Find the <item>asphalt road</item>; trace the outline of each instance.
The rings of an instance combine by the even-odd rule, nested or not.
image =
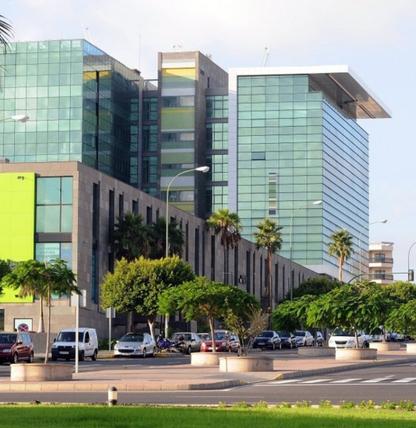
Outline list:
[[[391,366],[358,370],[352,370],[325,376],[301,378],[282,381],[272,381],[222,390],[208,391],[183,391],[161,392],[119,393],[119,403],[176,404],[217,404],[221,401],[227,403],[246,401],[252,403],[262,400],[272,403],[285,401],[292,402],[307,400],[315,404],[323,400],[330,400],[335,403],[345,400],[357,402],[364,400],[385,401],[416,400],[416,364],[406,364],[398,366]],[[78,393],[12,393],[0,394],[0,402],[28,402],[37,400],[43,402],[98,403],[106,402],[106,393]]]

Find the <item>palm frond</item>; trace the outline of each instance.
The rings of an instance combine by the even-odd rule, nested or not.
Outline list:
[[[7,47],[9,43],[9,39],[11,38],[13,34],[13,30],[11,25],[3,15],[0,15],[0,45]]]

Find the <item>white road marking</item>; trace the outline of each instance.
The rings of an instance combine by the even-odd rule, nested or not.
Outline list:
[[[393,375],[389,375],[389,376],[378,378],[371,379],[363,381],[362,383],[378,383],[387,380],[389,380],[395,376]]]
[[[303,379],[287,379],[289,380],[285,380],[270,382],[267,384],[274,385],[281,384],[285,384],[299,382]]]
[[[343,379],[330,382],[334,384],[341,384],[357,381],[361,380],[363,378],[351,378],[349,379]]]
[[[416,378],[414,377],[408,377],[410,378],[405,378],[393,381],[395,383],[408,383],[413,381],[416,380]]]
[[[316,379],[308,381],[301,382],[304,384],[310,384],[321,383],[326,382],[332,380],[327,378],[325,379]]]

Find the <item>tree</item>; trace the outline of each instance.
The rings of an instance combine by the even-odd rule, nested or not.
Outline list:
[[[269,307],[271,312],[273,307],[272,278],[272,257],[277,251],[281,249],[282,243],[282,235],[281,233],[282,227],[278,225],[276,221],[266,218],[261,222],[257,226],[258,231],[254,233],[255,240],[257,248],[265,248],[267,252],[268,280]]]
[[[307,324],[317,326],[325,325],[331,328],[339,327],[354,333],[356,340],[356,346],[359,347],[358,336],[359,331],[371,331],[383,324],[383,313],[386,309],[385,295],[380,286],[373,283],[363,282],[361,283],[347,284],[342,287],[338,287],[316,299],[310,305],[307,314]]]
[[[161,258],[165,256],[166,240],[166,219],[160,216],[155,223],[151,225],[150,229],[151,243],[151,247],[150,258]],[[175,220],[173,218],[169,223],[168,229],[169,239],[169,254],[180,256],[182,255],[182,248],[184,244],[184,239],[182,230],[178,226]]]
[[[2,292],[2,286],[1,281],[3,277],[11,271],[12,262],[11,262],[8,260],[1,260],[0,258],[0,295]]]
[[[353,251],[353,237],[347,230],[343,229],[333,233],[330,238],[330,242],[328,246],[328,251],[329,255],[337,257],[338,261],[338,267],[339,269],[338,278],[341,283],[343,280],[343,266],[345,262],[352,255]]]
[[[142,256],[148,257],[151,250],[151,231],[149,226],[143,224],[143,220],[142,216],[131,213],[127,213],[123,218],[119,219],[119,222],[115,225],[115,229],[113,233],[113,242],[115,251],[115,255],[118,260],[124,258],[130,261]]]
[[[231,313],[241,319],[246,320],[249,313],[259,307],[258,303],[255,298],[239,288],[221,283],[211,281],[204,277],[197,277],[195,280],[187,282],[174,289],[171,289],[161,295],[159,301],[159,310],[163,313],[180,311],[188,321],[204,318],[208,319],[213,346],[212,347],[213,352],[216,352],[214,330],[214,321],[220,319],[224,320]]]
[[[297,298],[306,295],[311,295],[318,296],[324,294],[341,285],[341,283],[333,278],[329,278],[325,276],[320,275],[315,277],[311,277],[299,285],[300,286],[293,291],[293,298]]]
[[[240,232],[242,228],[239,216],[235,213],[230,212],[228,209],[219,209],[217,212],[213,213],[207,221],[208,226],[214,229],[215,234],[220,234],[220,241],[224,251],[224,282],[228,284],[227,277],[229,273],[229,249],[232,249],[236,247],[241,238]]]
[[[2,15],[0,15],[0,45],[4,47],[4,48],[8,46],[9,39],[11,38],[13,32],[12,30],[12,26],[8,23],[6,18]]]
[[[65,261],[58,259],[45,263],[33,260],[18,262],[10,273],[5,276],[2,281],[5,285],[17,289],[21,288],[22,295],[37,294],[42,297],[41,307],[43,307],[43,299],[46,299],[48,311],[48,318],[45,357],[45,364],[47,363],[49,354],[51,322],[51,295],[56,294],[59,296],[70,296],[73,292],[81,294],[76,284],[75,274],[67,266]]]
[[[183,261],[178,257],[174,257],[156,260],[146,259],[142,257],[130,262],[124,259],[120,260],[117,264],[113,273],[107,273],[102,284],[101,291],[101,303],[104,308],[113,307],[120,312],[126,312],[133,311],[145,317],[146,317],[151,335],[154,339],[154,321],[156,316],[159,312],[159,307],[158,303],[160,294],[165,290],[180,285],[182,282],[191,280],[194,276],[191,268],[189,264]]]
[[[400,333],[405,335],[416,336],[416,299],[412,299],[405,303],[403,303],[391,310],[387,317],[385,325],[388,330]]]
[[[291,300],[284,301],[272,312],[272,327],[276,330],[281,330],[292,331],[296,329],[302,329],[309,324],[307,324],[307,316],[310,305],[316,298],[314,295],[302,295],[304,296]]]

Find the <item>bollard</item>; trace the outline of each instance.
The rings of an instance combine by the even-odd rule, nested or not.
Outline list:
[[[108,389],[108,406],[114,406],[117,404],[118,392],[116,387],[112,386],[112,387]]]

